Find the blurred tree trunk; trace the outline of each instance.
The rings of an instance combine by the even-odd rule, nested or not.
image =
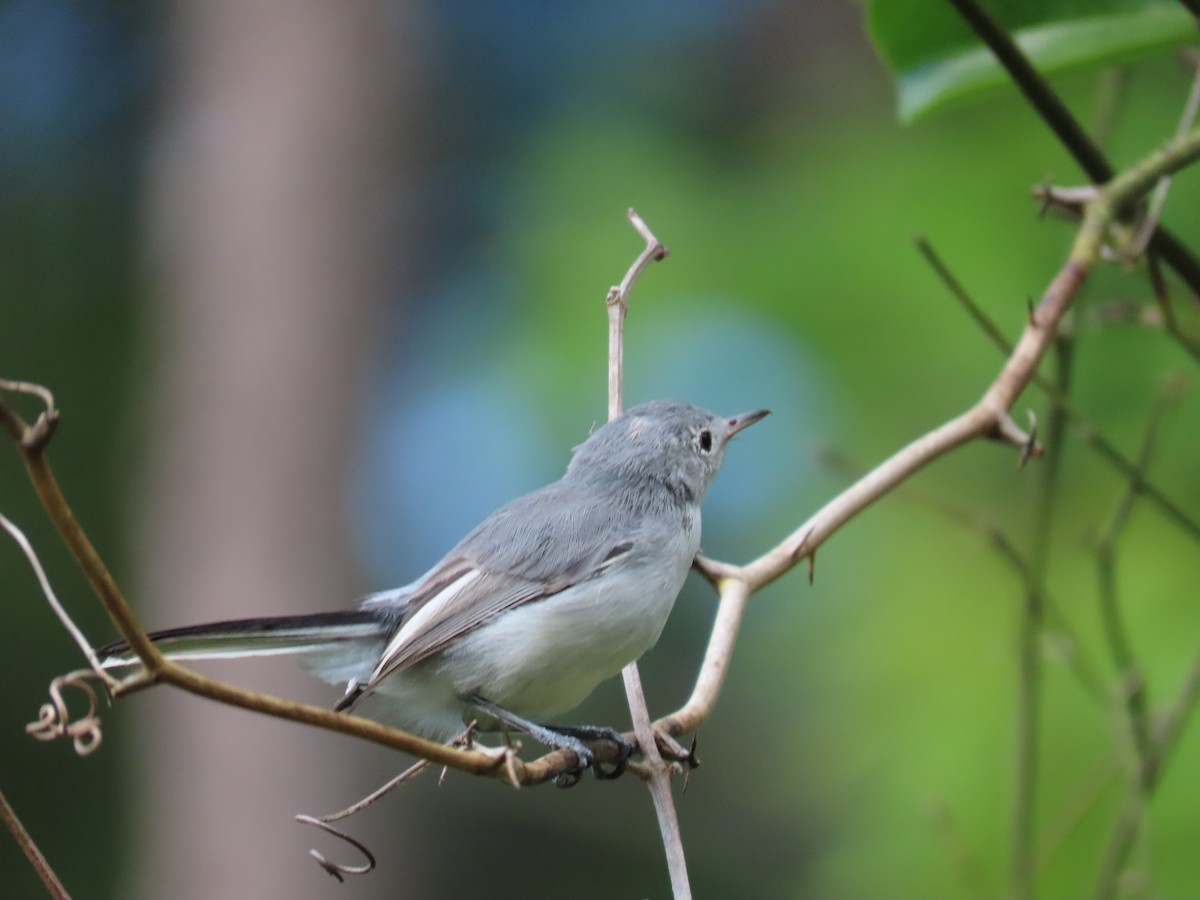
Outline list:
[[[343,484],[372,331],[397,247],[409,246],[395,219],[400,123],[412,110],[412,9],[378,0],[297,3],[280,0],[180,0],[173,9],[171,63],[148,185],[149,268],[158,300],[151,314],[155,372],[146,392],[154,426],[148,437],[148,488],[140,510],[138,604],[152,627],[259,614],[309,611],[351,605],[358,590],[347,565]],[[141,853],[131,892],[142,897],[327,897],[329,880],[305,854],[315,843],[340,860],[353,853],[289,821],[293,812],[327,813],[355,799],[364,779],[355,775],[363,747],[164,691],[145,700],[131,786],[139,817],[132,843]],[[328,703],[335,696],[283,662],[236,667],[231,676],[282,694]]]

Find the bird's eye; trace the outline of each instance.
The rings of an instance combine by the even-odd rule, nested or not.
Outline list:
[[[698,439],[699,447],[702,452],[707,453],[711,451],[713,442],[712,431],[705,429],[699,432]]]

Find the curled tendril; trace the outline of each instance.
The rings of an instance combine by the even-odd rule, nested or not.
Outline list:
[[[304,814],[295,815],[295,820],[318,828],[346,842],[358,850],[368,860],[364,866],[348,866],[330,862],[317,849],[310,849],[309,853],[325,871],[340,882],[344,882],[344,876],[367,874],[375,868],[376,860],[366,846],[339,829],[333,827],[331,823],[358,813],[398,787],[408,782],[430,765],[427,760],[420,760],[379,788],[344,810],[320,817]],[[450,742],[452,746],[472,746],[476,725],[473,721],[464,732]]]
[[[82,756],[88,755],[100,746],[102,739],[100,720],[96,713],[98,696],[88,680],[96,675],[90,670],[78,670],[53,679],[49,688],[51,702],[42,705],[39,710],[38,720],[26,725],[26,733],[38,740],[48,741],[63,737],[71,737],[76,754]],[[73,687],[82,691],[88,699],[88,709],[85,715],[73,722],[62,694],[63,687]]]
[[[330,862],[317,849],[310,849],[309,853],[325,871],[340,882],[344,882],[346,875],[360,875],[370,873],[376,866],[375,857],[364,844],[319,818],[303,814],[296,814],[295,819],[301,823],[314,826],[342,840],[357,849],[366,858],[366,863],[359,866],[351,866]]]

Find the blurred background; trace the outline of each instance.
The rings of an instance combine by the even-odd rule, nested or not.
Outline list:
[[[669,396],[730,413],[765,406],[775,415],[738,439],[705,508],[704,551],[735,562],[765,551],[853,477],[818,460],[823,449],[866,467],[976,400],[1002,361],[913,249],[913,234],[926,235],[1010,337],[1071,246],[1072,226],[1036,216],[1030,186],[1083,179],[1013,91],[902,128],[893,113],[893,91],[854,2],[440,3],[179,0],[163,5],[6,0],[0,14],[0,376],[48,384],[64,414],[49,457],[76,512],[148,626],[349,606],[359,594],[414,578],[492,507],[561,475],[572,447],[606,414],[606,295],[641,247],[624,214],[634,205],[673,252],[637,284],[628,321],[626,403]],[[956,453],[845,528],[822,550],[813,585],[798,571],[753,599],[719,707],[699,735],[700,768],[678,800],[694,889],[704,897],[986,897],[1006,892],[1015,766],[1016,642],[1022,585],[979,532],[913,501],[918,491],[1003,530],[1027,554],[1040,479],[1003,446],[975,445]],[[354,853],[291,820],[344,807],[411,762],[388,751],[156,689],[104,712],[105,744],[89,758],[24,736],[52,677],[81,665],[14,544],[0,540],[0,785],[75,897],[257,897],[666,896],[669,890],[651,804],[637,780],[519,791],[466,776],[424,777],[347,824],[381,859],[377,872],[338,886],[306,857],[310,846],[353,864]],[[1072,630],[1048,634],[1038,799],[1041,897],[1087,894],[1123,796],[1119,775],[1128,759],[1116,679],[1099,637],[1094,552],[1125,487],[1075,436],[1067,437],[1048,588]],[[1111,300],[1150,303],[1146,281],[1114,268],[1091,281],[1076,319],[1075,405],[1132,457],[1163,381],[1190,363],[1162,334],[1100,316]],[[1121,600],[1154,704],[1170,702],[1200,645],[1197,548],[1151,508],[1138,505],[1119,547]],[[1115,106],[1094,74],[1056,81],[1084,122],[1111,121],[1110,157],[1125,165],[1173,134],[1191,75],[1171,58],[1127,68]],[[1152,896],[1194,897],[1200,738],[1191,731],[1174,755],[1135,853]],[[116,636],[36,503],[14,450],[0,453],[0,509],[28,531],[67,606],[97,644]],[[665,714],[686,699],[716,603],[711,589],[694,577],[642,672],[653,714]],[[1185,510],[1200,511],[1200,404],[1189,390],[1165,420],[1151,475]],[[251,686],[327,705],[337,694],[278,663],[214,669]],[[1180,175],[1164,217],[1187,242],[1200,235],[1200,178]],[[42,892],[11,839],[0,838],[0,895],[22,899]],[[579,721],[628,723],[618,679],[579,710]],[[1084,658],[1104,690],[1088,693],[1075,673]],[[1032,390],[1016,412],[1046,411]]]

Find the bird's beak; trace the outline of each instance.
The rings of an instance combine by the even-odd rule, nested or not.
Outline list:
[[[764,409],[746,413],[731,417],[728,421],[729,430],[726,439],[732,438],[733,435],[755,423],[770,414],[769,410]]]

